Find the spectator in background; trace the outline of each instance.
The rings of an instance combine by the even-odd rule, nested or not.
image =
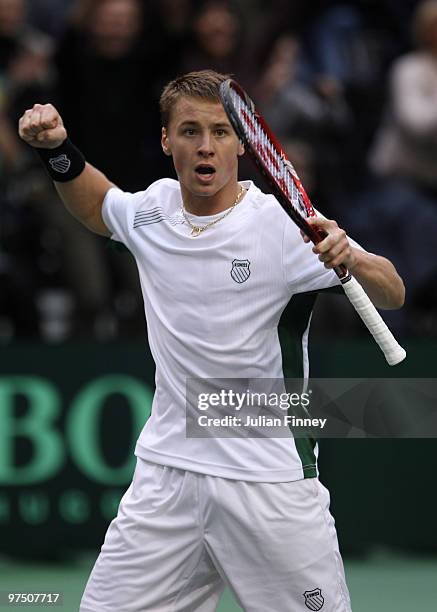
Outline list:
[[[225,0],[208,0],[201,3],[199,8],[193,19],[192,30],[192,43],[182,61],[181,72],[187,72],[205,69],[212,69],[225,74],[231,73],[246,87],[250,84],[249,80],[255,68],[245,54],[245,37],[240,16],[234,4]]]
[[[59,109],[74,140],[79,146],[88,151],[90,162],[96,164],[116,182],[121,188],[134,191],[146,183],[150,183],[162,174],[160,151],[155,143],[159,141],[160,129],[159,116],[156,110],[158,92],[155,85],[158,78],[160,52],[155,46],[149,47],[146,40],[142,37],[143,5],[139,0],[84,0],[79,2],[71,23],[60,43],[56,59],[58,74],[58,89]],[[126,129],[126,123],[135,117],[135,129]]]
[[[29,20],[34,26],[55,38],[60,36],[64,29],[68,14],[76,2],[76,0],[30,0],[28,4]]]
[[[348,227],[364,241],[368,238],[369,249],[380,249],[381,253],[393,260],[406,282],[408,288],[406,305],[403,316],[410,322],[402,321],[403,327],[416,333],[437,335],[437,289],[437,263],[434,237],[437,233],[437,0],[425,0],[417,8],[413,21],[413,31],[418,49],[400,57],[393,65],[389,77],[389,99],[387,108],[369,156],[370,167],[378,180],[368,184],[368,189],[356,198]],[[389,242],[383,236],[384,232],[392,237]]]
[[[394,63],[390,75],[389,106],[379,130],[370,158],[371,168],[378,176],[400,178],[411,182],[416,188],[430,193],[437,198],[437,0],[426,0],[418,6],[413,23],[413,29],[418,49],[401,57]]]
[[[53,202],[53,188],[36,160],[15,136],[18,118],[35,98],[50,101],[52,78],[50,64],[52,45],[51,39],[30,26],[27,21],[26,5],[23,0],[0,0],[0,282],[2,289],[0,293],[0,342],[6,342],[15,337],[29,337],[37,334],[37,311],[34,297],[43,281],[44,271],[37,265],[43,249],[39,243],[40,231],[43,224],[41,211],[49,201]]]
[[[351,126],[352,118],[342,93],[342,87],[334,78],[321,75],[314,75],[307,82],[300,77],[300,44],[295,35],[284,33],[276,39],[262,71],[254,96],[274,133],[281,134],[281,141],[287,141],[300,158],[299,150],[303,155],[305,165],[311,164],[313,178],[312,183],[314,190],[316,182],[320,184],[320,189],[326,196],[335,190],[335,183],[344,150],[344,139]],[[329,214],[327,201],[322,204],[319,190],[317,200],[318,204]]]
[[[15,122],[21,115],[23,109],[27,108],[31,100],[38,96],[47,100],[50,89],[50,62],[52,51],[52,42],[50,38],[37,30],[30,27],[27,22],[24,0],[0,0],[0,100],[4,109],[11,114],[11,119],[14,123],[12,130],[16,131]]]
[[[0,0],[0,167],[12,172],[21,163],[23,156],[27,156],[27,151],[16,137],[16,123],[23,112],[36,97],[49,101],[51,88],[51,78],[50,63],[52,52],[52,43],[51,39],[28,25],[24,0]]]
[[[312,66],[316,73],[328,75],[341,85],[346,100],[355,120],[352,137],[344,161],[350,187],[360,184],[362,168],[366,165],[368,150],[378,124],[380,115],[384,102],[384,88],[387,69],[398,51],[398,46],[393,32],[394,24],[398,21],[386,5],[391,0],[348,0],[343,2],[325,2],[310,24],[305,36],[304,53],[311,61]]]
[[[343,129],[349,125],[350,117],[347,106],[342,96],[342,90],[341,83],[329,76],[321,75],[314,75],[309,82],[305,82],[299,78],[300,52],[300,45],[298,39],[292,34],[281,34],[274,43],[263,72],[256,93],[257,99],[268,116],[273,130],[287,129],[295,134],[300,130],[306,135],[317,132],[321,129],[332,130]]]
[[[191,42],[191,27],[194,10],[194,4],[192,0],[154,0],[149,13],[150,20],[152,27],[147,28],[147,34],[152,46],[160,52],[159,62],[160,72],[160,91],[167,82],[182,72],[180,65]]]
[[[71,137],[88,153],[90,161],[109,175],[120,188],[135,192],[167,172],[167,162],[159,148],[160,122],[158,111],[160,57],[161,50],[144,36],[144,26],[148,16],[141,0],[80,0],[64,33],[55,58],[57,71],[57,105],[64,118]],[[134,333],[144,325],[139,299],[137,271],[132,259],[125,253],[108,252],[102,239],[88,233],[86,237],[77,223],[75,234],[81,233],[80,239],[69,240],[70,262],[76,257],[74,284],[82,315],[80,319],[100,328],[99,320],[108,321],[102,325],[108,329],[117,325],[116,314],[126,319],[122,332]],[[113,303],[112,312],[105,311],[107,303]],[[89,257],[93,264],[87,263]]]

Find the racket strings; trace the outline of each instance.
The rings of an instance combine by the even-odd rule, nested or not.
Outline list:
[[[255,114],[242,97],[235,91],[231,90],[234,106],[237,110],[238,115],[245,129],[246,135],[254,148],[262,158],[269,172],[286,196],[292,203],[294,207],[298,209],[299,213],[308,218],[309,212],[302,194],[296,185],[293,176],[300,182],[291,163],[283,157],[272,143]]]

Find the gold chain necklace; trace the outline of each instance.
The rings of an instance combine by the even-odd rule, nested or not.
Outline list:
[[[202,226],[197,226],[191,223],[191,222],[187,216],[185,208],[183,202],[181,207],[182,213],[186,222],[187,222],[191,229],[191,236],[196,237],[229,215],[240,201],[242,196],[245,192],[245,188],[241,187],[239,192],[235,201],[229,209],[222,215],[218,218],[213,220],[206,224]]]

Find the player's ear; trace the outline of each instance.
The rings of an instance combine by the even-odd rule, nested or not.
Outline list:
[[[166,128],[162,126],[161,144],[163,151],[165,155],[170,156],[172,155],[169,141]]]
[[[238,152],[238,156],[240,156],[244,155],[245,151],[244,145],[243,144],[241,140],[239,141]]]

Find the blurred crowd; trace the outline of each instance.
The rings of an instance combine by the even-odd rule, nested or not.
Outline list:
[[[252,95],[292,160],[316,207],[343,227],[369,250],[390,257],[406,281],[407,307],[388,316],[397,333],[437,335],[437,259],[432,236],[437,233],[437,0],[356,0],[352,1],[255,0],[0,0],[0,344],[33,337],[52,342],[81,337],[105,340],[122,337],[143,337],[144,321],[136,270],[130,253],[114,248],[114,244],[83,229],[64,209],[32,150],[17,138],[17,121],[23,112],[35,103],[54,103],[64,119],[69,135],[90,162],[126,191],[140,190],[161,176],[175,176],[169,161],[161,152],[158,102],[161,89],[169,79],[189,70],[211,68],[234,75]],[[261,182],[248,161],[242,161],[241,177]],[[341,328],[351,331],[343,318]]]

